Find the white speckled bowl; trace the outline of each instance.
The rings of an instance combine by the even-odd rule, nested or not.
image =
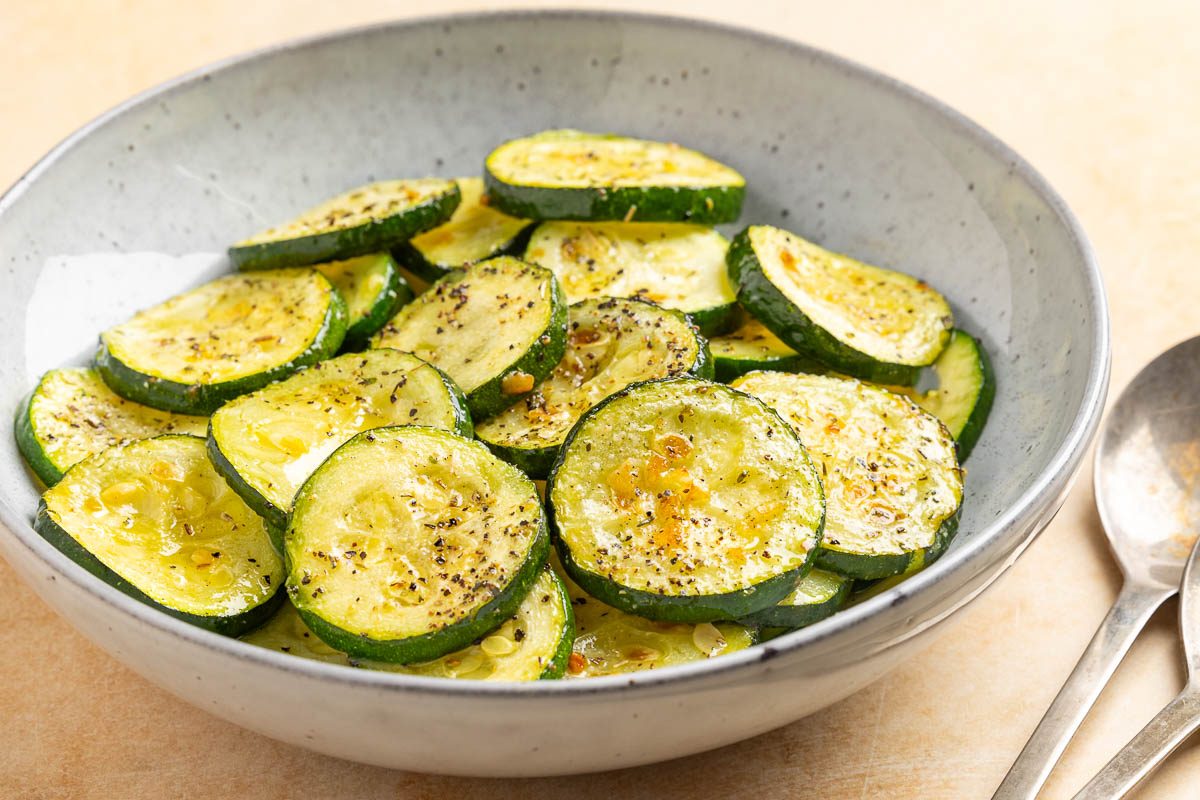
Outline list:
[[[899,83],[829,55],[768,36],[669,18],[544,12],[433,19],[348,32],[264,51],[179,79],[113,110],[57,147],[0,201],[0,416],[9,420],[40,372],[65,360],[84,360],[100,327],[225,267],[219,254],[228,243],[349,186],[375,178],[478,173],[485,152],[505,138],[549,127],[569,126],[679,140],[737,166],[750,180],[744,220],[784,225],[833,248],[926,277],[950,297],[960,325],[981,335],[995,362],[999,388],[990,425],[972,456],[961,531],[946,557],[902,585],[806,630],[709,662],[633,676],[519,685],[489,685],[377,673],[303,661],[201,631],[145,607],[96,580],[40,539],[29,526],[38,495],[8,434],[0,442],[0,551],[45,600],[102,647],[149,679],[212,713],[273,737],[344,758],[415,770],[478,775],[544,775],[620,767],[685,755],[774,729],[858,690],[924,645],[1008,566],[1057,510],[1097,423],[1107,385],[1109,348],[1105,301],[1093,255],[1076,222],[1053,190],[1015,153],[955,112]]]

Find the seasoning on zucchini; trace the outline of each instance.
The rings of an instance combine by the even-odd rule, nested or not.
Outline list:
[[[960,329],[952,332],[948,345],[932,366],[938,384],[937,388],[926,392],[911,392],[916,403],[941,420],[955,438],[959,462],[966,460],[981,434],[993,404],[995,393],[995,381],[990,361],[981,343]]]
[[[612,220],[652,222],[688,222],[713,225],[737,221],[745,195],[745,179],[736,171],[698,152],[674,144],[569,130],[553,130],[504,143],[489,154],[485,163],[485,183],[492,206],[510,215],[534,219]]]
[[[883,384],[912,385],[918,380],[920,368],[933,363],[948,341],[954,318],[945,299],[929,285],[905,274],[872,266],[824,249],[789,232],[770,226],[749,226],[734,238],[727,256],[730,277],[737,287],[738,298],[744,308],[789,346],[820,361],[839,372]]]
[[[346,302],[348,325],[342,349],[359,350],[366,346],[369,338],[384,326],[400,307],[412,300],[413,292],[391,255],[384,253],[319,264],[314,267],[332,283]]]
[[[585,414],[571,431],[552,470],[548,485],[550,515],[564,569],[586,592],[626,612],[664,621],[700,622],[742,618],[782,601],[796,586],[820,540],[825,506],[817,473],[792,429],[762,402],[725,386],[689,378],[675,378],[636,384],[606,399]]]
[[[539,224],[534,230],[525,251],[526,260],[547,267],[556,273],[570,303],[594,297],[635,297],[688,313],[706,336],[722,332],[733,322],[737,298],[727,275],[725,256],[729,243],[718,231],[696,225],[631,223],[583,223],[556,221]]]
[[[353,189],[324,202],[287,223],[264,230],[230,247],[228,255],[235,266],[244,271],[308,265],[385,251],[448,220],[460,201],[460,191],[454,181],[437,178],[423,178],[377,182]]]
[[[832,572],[814,568],[799,582],[793,592],[780,603],[749,616],[741,621],[750,624],[795,629],[807,626],[830,616],[844,606],[850,596],[854,581]]]
[[[681,375],[712,376],[706,345],[684,314],[632,299],[610,298],[585,300],[570,307],[566,353],[551,375],[522,401],[477,426],[475,435],[498,455],[536,478],[544,478],[570,429],[584,412],[606,397],[634,382]]]
[[[576,635],[565,677],[578,678],[630,673],[700,661],[745,649],[757,642],[755,628],[732,622],[675,623],[655,621],[625,613],[587,594],[568,578],[563,578],[573,607],[576,626]]]
[[[716,380],[723,382],[729,382],[748,372],[758,370],[771,370],[789,372],[824,372],[824,366],[809,357],[801,355],[780,340],[764,326],[740,308],[735,319],[735,327],[730,332],[710,339],[709,346],[714,362]]]
[[[388,348],[343,355],[316,365],[258,391],[232,400],[212,414],[209,430],[209,455],[218,470],[245,501],[278,530],[284,529],[295,492],[328,455],[353,436],[365,430],[392,425],[421,425],[445,429],[470,437],[473,431],[462,393],[444,373],[415,356]]]
[[[373,347],[389,347],[410,352],[444,370],[464,392],[473,418],[479,421],[508,407],[532,392],[535,385],[551,373],[565,352],[567,307],[558,281],[550,270],[503,255],[448,274],[403,308],[372,341]]]
[[[233,637],[266,621],[282,598],[283,564],[271,545],[263,522],[225,483],[206,458],[204,440],[191,435],[169,434],[114,447],[82,460],[42,496],[34,524],[36,530],[59,550],[93,574],[123,592],[186,622]]]
[[[941,554],[956,531],[963,493],[962,472],[955,455],[953,438],[939,421],[903,396],[851,379],[828,376],[755,371],[737,380],[733,386],[758,398],[779,412],[805,443],[809,453],[820,466],[827,504],[825,534],[816,556],[816,566],[853,578],[874,579],[902,573],[917,559],[928,565]]]
[[[482,177],[457,178],[462,199],[449,221],[398,246],[394,254],[409,270],[429,281],[435,281],[450,271],[503,254],[517,255],[522,250],[531,226],[531,221],[508,216],[492,208],[485,198]]]
[[[15,427],[18,448],[28,464],[46,486],[53,486],[72,465],[89,456],[114,446],[167,433],[205,434],[207,418],[165,412],[126,400],[109,389],[95,370],[86,368],[67,368],[47,371],[19,411]]]
[[[311,269],[292,269],[225,276],[135,314],[131,319],[102,333],[95,365],[105,382],[122,397],[156,408],[188,414],[210,414],[228,400],[257,389],[335,354],[346,332],[346,303],[326,277]]]
[[[544,512],[532,482],[512,466],[496,458],[482,444],[439,429],[405,425],[362,432],[340,447],[315,471],[297,494],[285,538],[288,593],[308,627],[326,643],[357,658],[403,663],[428,661],[463,648],[513,615],[541,572],[549,549]]]
[[[309,659],[368,669],[427,676],[492,681],[523,681],[561,678],[566,671],[574,635],[574,623],[570,600],[560,580],[549,568],[544,568],[513,616],[494,631],[486,633],[464,648],[431,661],[406,665],[355,659],[323,642],[310,631],[291,604],[286,604],[262,627],[242,637],[242,641]]]

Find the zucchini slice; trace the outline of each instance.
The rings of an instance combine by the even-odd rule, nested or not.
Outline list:
[[[464,391],[473,419],[480,420],[507,408],[530,393],[535,385],[551,373],[564,354],[568,310],[558,281],[550,270],[511,257],[501,256],[446,275],[408,305],[371,341],[373,347],[389,347],[410,352],[444,370]]]
[[[288,593],[308,627],[326,643],[355,657],[398,663],[427,662],[461,648],[511,618],[537,578],[549,552],[546,520],[534,484],[517,469],[493,456],[482,444],[439,429],[405,425],[362,432],[340,447],[313,473],[297,495],[285,537]]]
[[[323,202],[287,223],[264,230],[230,247],[228,253],[233,264],[244,271],[306,265],[387,251],[396,245],[449,219],[460,201],[460,191],[455,181],[437,178],[380,181],[356,188]]]
[[[413,292],[392,256],[385,254],[374,254],[341,261],[318,264],[314,267],[332,283],[346,302],[348,324],[342,349],[359,350],[366,346],[370,337],[381,329],[399,308],[412,300]]]
[[[283,598],[284,564],[271,545],[264,523],[225,483],[206,458],[204,439],[190,435],[170,434],[117,446],[80,461],[42,497],[34,524],[36,530],[59,550],[93,574],[123,592],[186,622],[226,635],[237,636],[267,620]]]
[[[346,332],[346,303],[327,278],[312,269],[294,269],[225,276],[138,313],[129,320],[102,333],[95,365],[105,382],[122,397],[156,408],[188,414],[210,414],[230,399],[255,390],[335,354]]]
[[[962,471],[955,456],[954,441],[943,424],[903,396],[851,379],[828,376],[755,371],[737,380],[733,386],[758,398],[776,410],[792,426],[820,466],[827,502],[825,535],[816,556],[816,566],[853,578],[872,579],[903,573],[917,559],[927,565],[942,553],[956,530],[963,493]]]
[[[493,209],[485,198],[482,177],[457,178],[462,199],[449,221],[398,246],[394,255],[413,273],[429,281],[434,281],[455,269],[500,255],[518,255],[523,248],[532,224],[529,220],[512,217]]]
[[[582,417],[565,441],[548,482],[550,515],[564,569],[586,592],[624,611],[656,620],[693,623],[740,618],[780,602],[795,588],[821,538],[824,503],[819,477],[797,436],[779,416],[760,401],[722,385],[689,378],[675,378],[635,384],[597,405]]]
[[[771,370],[789,372],[824,372],[823,365],[806,356],[801,355],[784,343],[764,326],[740,308],[736,316],[735,327],[728,333],[709,339],[709,346],[714,362],[716,380],[727,383],[748,372],[759,370]]]
[[[242,637],[242,641],[309,659],[368,669],[427,676],[490,681],[525,681],[561,678],[566,671],[574,637],[574,620],[570,599],[560,580],[549,568],[545,568],[512,617],[495,630],[485,634],[463,649],[427,662],[404,665],[355,659],[323,642],[310,631],[292,605],[286,604],[262,627]]]
[[[522,469],[533,478],[544,478],[570,429],[584,412],[606,397],[634,382],[681,375],[711,377],[711,365],[705,343],[684,314],[632,299],[608,298],[585,300],[570,307],[566,353],[551,375],[523,400],[477,426],[475,435],[499,456]]]
[[[738,299],[748,311],[789,346],[809,355],[840,372],[880,384],[914,385],[922,367],[933,363],[948,341],[954,318],[945,299],[928,284],[905,274],[872,266],[824,249],[782,229],[762,225],[748,227],[735,237],[727,255],[730,278],[737,285]]]
[[[207,427],[207,418],[161,411],[126,400],[113,392],[92,368],[53,369],[45,374],[18,413],[15,429],[18,448],[29,465],[46,486],[54,486],[71,466],[89,456],[114,446],[167,433],[204,434]]]
[[[952,333],[948,345],[932,366],[938,384],[938,388],[925,392],[912,392],[911,396],[917,404],[941,420],[955,438],[958,457],[960,462],[965,460],[978,440],[987,421],[995,397],[995,380],[990,360],[980,342],[962,330],[955,329]]]
[[[578,678],[630,673],[700,661],[745,649],[757,642],[755,628],[732,622],[704,622],[697,624],[660,622],[625,613],[589,595],[570,579],[563,577],[574,611],[576,634],[565,677]]]
[[[296,492],[318,466],[343,443],[362,431],[387,426],[412,424],[444,429],[469,437],[473,429],[464,396],[444,373],[413,355],[386,348],[343,355],[321,363],[253,393],[232,400],[214,413],[209,426],[209,455],[217,469],[250,506],[279,530],[283,529]]]
[[[525,259],[555,271],[570,303],[594,297],[635,297],[690,314],[704,335],[719,333],[731,324],[736,307],[736,295],[727,275],[725,256],[729,243],[718,231],[696,225],[629,223],[582,223],[557,221],[542,223],[535,228],[525,251]]]
[[[746,623],[772,627],[782,627],[790,630],[807,626],[830,616],[843,607],[850,596],[855,581],[832,572],[814,569],[800,581],[793,592],[779,604],[763,610],[741,621]]]
[[[485,184],[493,206],[509,215],[534,219],[612,220],[654,222],[689,222],[712,225],[735,222],[740,214],[745,194],[745,179],[736,171],[700,153],[675,144],[569,130],[553,130],[504,143],[488,155],[485,164]]]

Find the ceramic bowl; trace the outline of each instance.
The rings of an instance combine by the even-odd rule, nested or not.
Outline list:
[[[945,557],[904,584],[803,631],[713,661],[623,677],[506,686],[393,675],[305,661],[204,632],[143,606],[93,578],[38,537],[29,525],[39,494],[8,435],[0,437],[0,547],[19,575],[80,631],[149,680],[212,713],[272,737],[343,758],[412,770],[475,775],[543,775],[608,769],[681,756],[769,731],[848,696],[927,644],[1014,560],[1058,508],[1098,422],[1108,378],[1108,322],[1100,278],[1085,236],[1059,197],[1020,156],[953,110],[891,79],[811,48],[761,34],[676,19],[594,13],[506,13],[420,20],[345,32],[277,47],[201,70],[128,101],[60,144],[0,200],[0,417],[9,418],[44,369],[88,357],[99,328],[227,268],[221,253],[228,243],[352,185],[387,177],[479,174],[484,154],[507,137],[564,126],[681,141],[738,167],[750,183],[743,220],[781,225],[840,251],[922,276],[947,293],[961,326],[981,336],[995,363],[999,389],[989,427],[972,455],[960,533]]]

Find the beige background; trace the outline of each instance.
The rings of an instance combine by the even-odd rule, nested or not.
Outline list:
[[[747,742],[686,760],[604,775],[541,781],[467,781],[389,772],[316,756],[233,727],[170,697],[115,663],[58,619],[0,561],[0,797],[435,798],[452,796],[609,798],[616,797],[976,798],[989,796],[1113,599],[1120,579],[1100,536],[1086,468],[1064,510],[1009,574],[930,649],[883,680],[816,717]],[[607,5],[688,14],[776,32],[831,50],[890,73],[952,104],[1006,140],[1042,170],[1076,210],[1095,243],[1106,275],[1114,322],[1113,394],[1157,351],[1200,330],[1200,152],[1200,5],[1192,0],[974,3],[853,0],[755,3],[744,0],[641,1]],[[211,60],[287,38],[375,20],[488,6],[482,2],[349,2],[89,0],[0,0],[0,187],[9,185],[56,141],[124,97]],[[1155,618],[1067,754],[1044,796],[1067,797],[1183,683],[1171,603]],[[1192,744],[1151,780],[1143,797],[1178,798],[1200,796],[1200,748]]]

